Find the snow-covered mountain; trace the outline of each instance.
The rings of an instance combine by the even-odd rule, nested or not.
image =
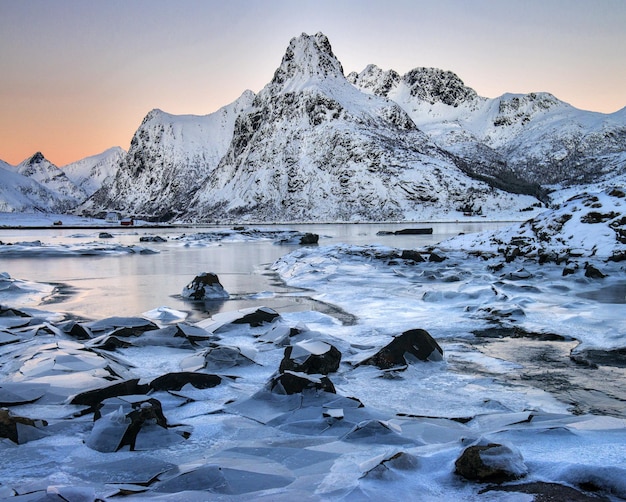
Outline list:
[[[460,212],[480,212],[494,218],[519,218],[520,210],[539,207],[551,190],[556,201],[565,197],[558,194],[577,184],[609,186],[617,179],[626,179],[626,108],[609,115],[579,110],[546,93],[508,94],[492,99],[481,97],[452,72],[429,68],[416,68],[403,75],[370,65],[361,72],[345,76],[325,34],[293,38],[271,82],[256,95],[248,90],[234,102],[209,115],[172,115],[159,110],[149,112],[136,132],[126,155],[117,148],[64,167],[68,174],[44,164],[39,153],[19,166],[20,171],[68,199],[67,210],[91,196],[74,211],[91,216],[112,209],[143,218],[191,221],[366,221],[458,218]]]
[[[568,184],[591,182],[608,173],[612,175],[626,171],[626,108],[612,114],[605,114],[579,110],[548,93],[508,94],[492,99],[481,97],[452,72],[429,68],[417,68],[401,76],[393,70],[384,71],[374,65],[369,65],[360,73],[351,73],[347,79],[364,92],[394,100],[406,111],[418,127],[441,147],[462,157],[477,174],[498,172],[504,169],[530,182],[537,182],[543,185],[559,183]]]
[[[45,158],[41,152],[37,152],[31,157],[16,166],[16,172],[32,179],[49,189],[57,193],[63,198],[67,199],[68,209],[74,207],[84,199],[86,194],[69,179],[64,172]]]
[[[113,178],[117,171],[120,160],[125,153],[121,148],[115,147],[97,155],[86,158],[60,168],[48,161],[40,151],[16,166],[0,161],[0,212],[31,212],[64,213],[72,210],[102,186],[103,182],[109,178]]]
[[[133,214],[144,215],[168,219],[187,210],[193,194],[215,168],[226,151],[231,141],[236,117],[249,107],[255,94],[247,90],[234,102],[208,115],[172,115],[156,109],[149,112],[134,135],[128,152],[121,160],[115,178],[106,182],[79,210],[85,213],[114,209]]]
[[[98,190],[109,178],[112,179],[116,173],[119,165],[126,153],[121,147],[113,147],[101,153],[66,165],[61,168],[67,177],[89,197]]]
[[[52,190],[47,188],[33,179],[16,172],[16,168],[3,161],[0,161],[0,212],[61,212],[68,209],[67,201],[61,198]]]
[[[191,206],[190,217],[194,219],[238,219],[294,221],[312,221],[396,220],[434,218],[465,208],[489,212],[507,209],[517,211],[537,201],[529,197],[518,197],[493,189],[485,183],[470,178],[457,166],[457,159],[431,142],[396,103],[382,96],[367,95],[348,82],[326,36],[320,33],[313,36],[303,35],[292,40],[272,81],[257,95],[251,108],[239,117],[231,146],[213,175],[199,191]]]

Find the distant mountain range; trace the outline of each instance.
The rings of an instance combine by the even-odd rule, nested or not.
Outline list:
[[[452,72],[419,67],[403,75],[370,65],[361,72],[345,75],[325,34],[293,38],[273,78],[257,95],[247,90],[234,102],[207,116],[171,115],[158,110],[150,111],[134,135],[128,152],[116,148],[58,169],[39,153],[15,167],[0,162],[0,176],[10,181],[0,187],[0,211],[68,211],[95,216],[111,209],[148,219],[187,221],[368,221],[454,219],[463,213],[512,218],[526,210],[536,211],[557,194],[554,190],[602,186],[626,180],[626,108],[610,115],[579,110],[546,93],[508,94],[492,99],[480,97]]]

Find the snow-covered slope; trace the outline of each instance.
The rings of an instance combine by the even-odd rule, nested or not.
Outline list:
[[[626,171],[626,108],[609,115],[577,109],[547,93],[508,94],[492,99],[480,97],[453,73],[431,68],[417,68],[402,76],[392,70],[384,71],[374,65],[370,65],[360,73],[351,73],[347,79],[364,92],[388,97],[398,103],[411,117],[418,127],[429,135],[439,146],[464,158],[477,173],[485,172],[489,174],[505,169],[526,180],[543,184],[560,183],[588,183],[602,174]]]
[[[113,147],[101,153],[66,165],[61,168],[68,178],[77,186],[85,192],[87,196],[91,196],[94,192],[98,190],[108,178],[113,178],[123,157],[126,153],[121,147]]]
[[[461,249],[467,251],[504,255],[512,259],[518,256],[526,258],[536,259],[542,262],[551,261],[560,263],[573,259],[587,260],[592,257],[600,260],[623,261],[626,257],[626,193],[622,187],[615,187],[606,191],[598,193],[583,193],[575,196],[555,208],[548,210],[525,222],[497,231],[456,237],[440,244],[443,249]]]
[[[246,91],[234,102],[211,114],[203,116],[189,115],[172,115],[159,110],[149,112],[132,139],[130,149],[121,162],[115,178],[107,183],[79,208],[82,212],[91,213],[101,210],[115,209],[134,214],[169,218],[186,209],[193,194],[200,184],[214,169],[226,151],[231,141],[236,117],[249,106],[255,95],[250,91]]]
[[[17,172],[34,180],[57,193],[61,196],[67,198],[69,204],[75,205],[85,198],[85,193],[79,188],[65,175],[64,171],[60,169],[45,158],[41,152],[37,152],[33,156],[19,164],[16,168]]]
[[[54,192],[32,179],[16,172],[16,168],[0,160],[0,213],[5,212],[23,212],[27,213],[36,212],[48,212],[63,211],[67,209],[67,203]]]
[[[221,163],[194,197],[186,218],[196,220],[316,221],[393,220],[458,217],[460,208],[482,208],[483,212],[506,211],[513,213],[536,202],[534,198],[516,196],[496,190],[465,175],[455,163],[456,159],[433,144],[426,135],[419,131],[409,116],[394,102],[384,97],[365,94],[347,81],[325,35],[319,33],[313,36],[304,34],[292,40],[273,79],[255,98],[252,107],[237,118],[232,142]]]

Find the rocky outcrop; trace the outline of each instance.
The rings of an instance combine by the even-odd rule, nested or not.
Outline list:
[[[398,336],[374,355],[361,362],[362,365],[374,365],[381,369],[402,369],[415,360],[424,361],[441,361],[443,358],[443,351],[439,345],[431,336],[427,331],[420,329],[414,329],[405,332]]]

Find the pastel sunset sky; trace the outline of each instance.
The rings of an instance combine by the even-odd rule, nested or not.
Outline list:
[[[227,0],[0,0],[0,159],[15,165],[39,150],[59,167],[117,145],[127,150],[133,134],[146,114],[155,107],[174,114],[208,114],[235,100],[246,88],[257,92],[273,77],[291,38],[304,33],[325,32],[346,73],[361,70],[370,63],[403,73],[415,67],[430,66],[452,71],[482,96],[495,97],[507,92],[547,91],[578,108],[607,113],[626,107],[626,0],[611,0]]]

